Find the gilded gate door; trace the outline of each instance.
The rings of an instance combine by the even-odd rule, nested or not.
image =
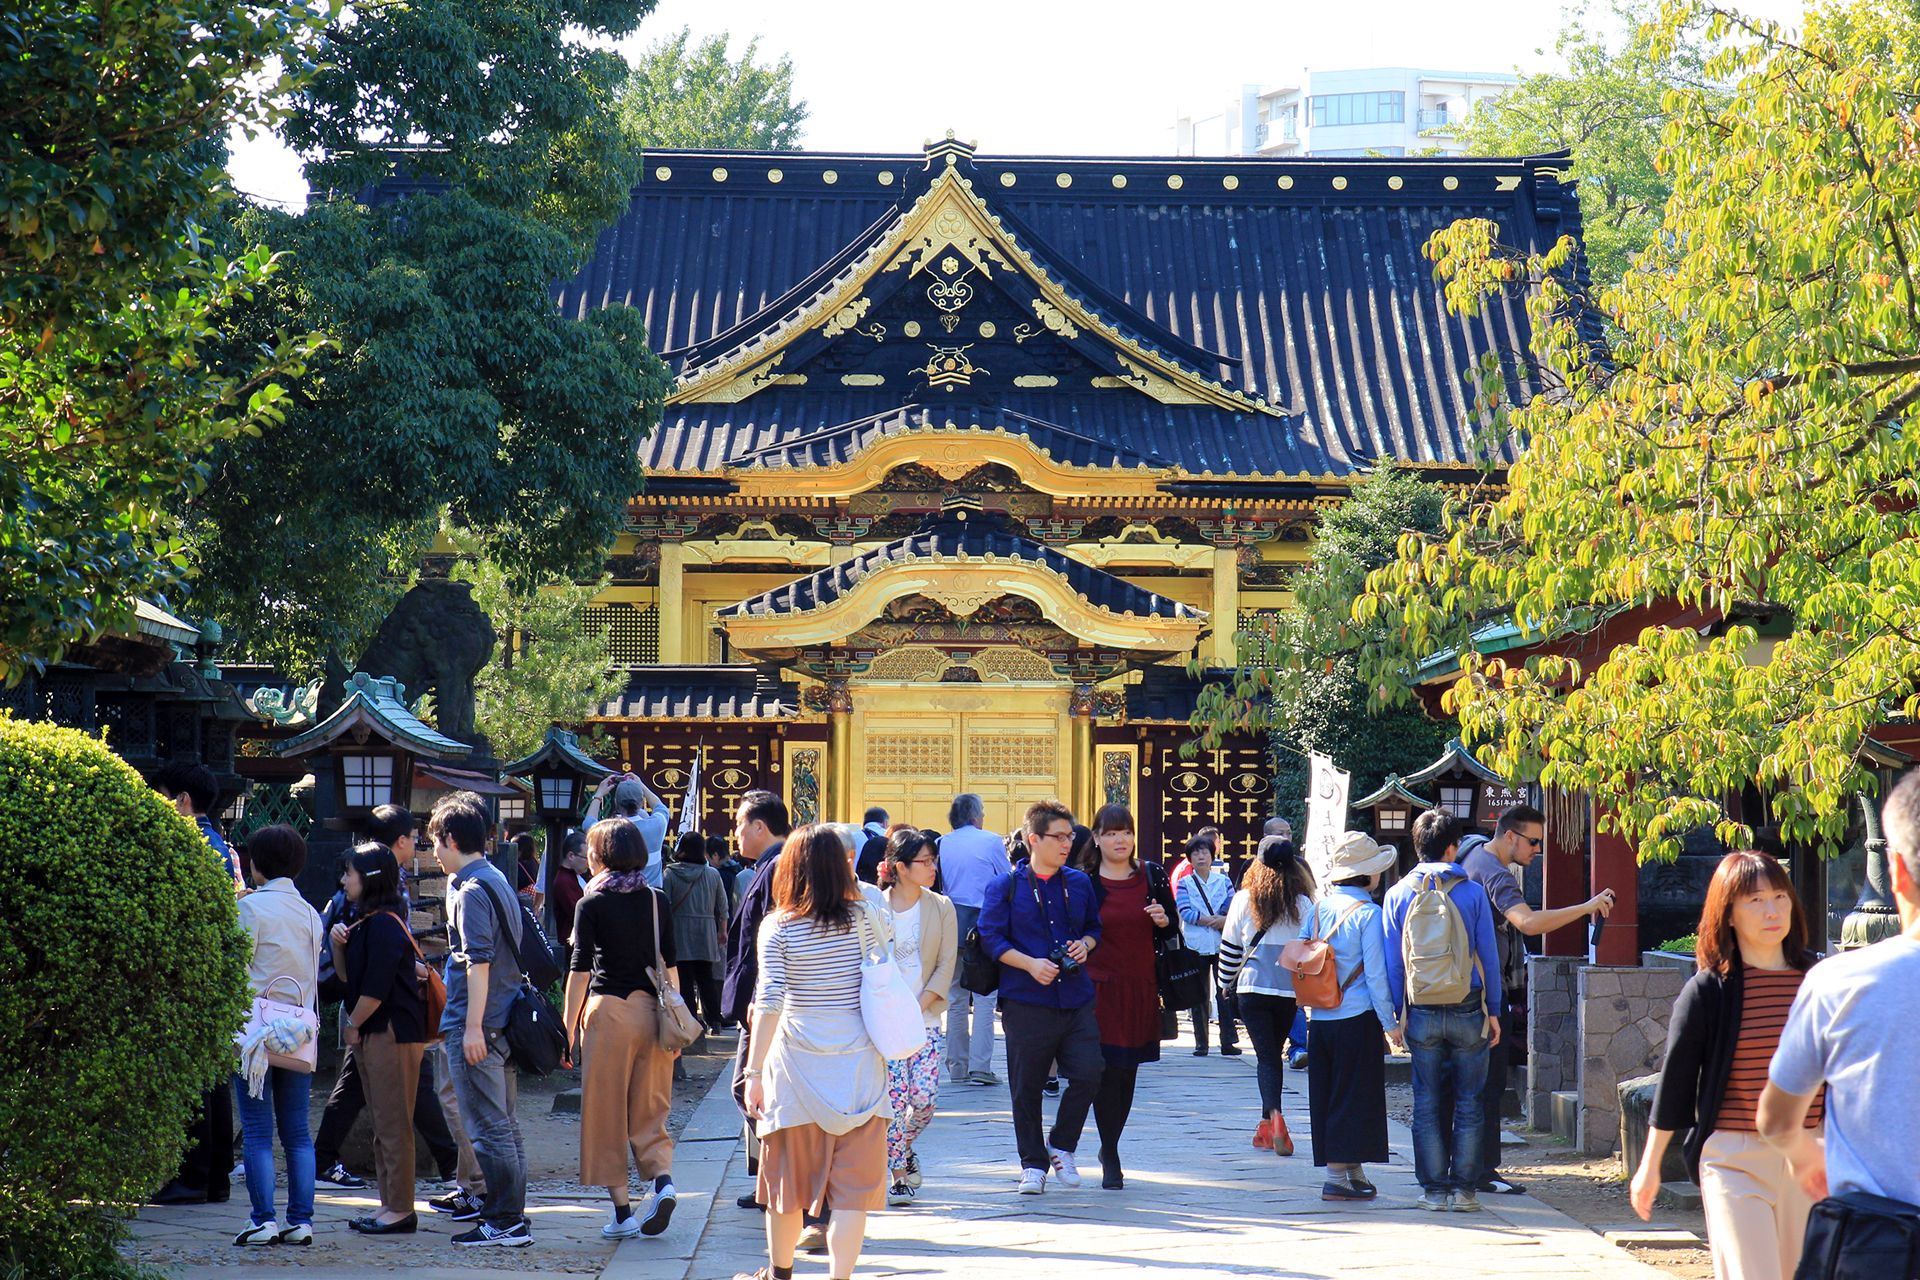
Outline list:
[[[980,793],[985,805],[985,829],[1004,833],[1018,824],[1032,801],[1060,794],[1062,776],[1062,717],[1059,713],[990,708],[979,710],[865,709],[856,739],[860,753],[855,762],[855,815],[872,804],[887,809],[891,819],[941,831],[948,829],[948,810],[954,796],[962,792]]]

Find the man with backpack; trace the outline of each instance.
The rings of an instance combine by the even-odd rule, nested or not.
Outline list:
[[[1416,820],[1412,835],[1418,863],[1385,897],[1384,920],[1388,979],[1397,1014],[1404,1010],[1405,1039],[1413,1060],[1415,1173],[1424,1193],[1419,1207],[1430,1210],[1477,1211],[1482,1159],[1482,1102],[1491,1047],[1500,1040],[1501,993],[1493,907],[1487,893],[1458,867],[1459,824],[1452,815],[1436,808]],[[1452,1124],[1441,1126],[1441,1101],[1450,1090],[1455,1102]]]
[[[1536,911],[1526,903],[1514,868],[1527,868],[1544,848],[1545,815],[1538,809],[1522,803],[1502,812],[1491,839],[1476,831],[1460,839],[1458,864],[1469,878],[1486,890],[1493,904],[1504,1006],[1511,1012],[1525,987],[1526,936],[1540,936],[1596,913],[1605,917],[1614,905],[1614,893],[1607,888],[1580,905]],[[1482,1097],[1482,1165],[1478,1189],[1481,1193],[1520,1194],[1524,1189],[1500,1175],[1501,1141],[1501,1101],[1508,1085],[1508,1038],[1505,1034],[1490,1050],[1488,1071]],[[1442,1106],[1443,1127],[1449,1108]],[[1503,1030],[1510,1035],[1517,1029],[1507,1025]]]

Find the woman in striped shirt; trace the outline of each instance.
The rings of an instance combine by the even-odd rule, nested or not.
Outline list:
[[[1676,1000],[1647,1146],[1631,1184],[1631,1203],[1643,1219],[1649,1218],[1661,1181],[1661,1163],[1675,1131],[1693,1128],[1684,1150],[1688,1168],[1700,1186],[1717,1280],[1789,1280],[1797,1267],[1810,1204],[1781,1155],[1756,1132],[1756,1107],[1792,1001],[1813,958],[1807,953],[1805,916],[1784,867],[1767,854],[1746,850],[1725,856],[1711,881],[1698,933],[1698,970]],[[1823,1118],[1822,1100],[1816,1099],[1805,1120],[1815,1130]]]
[[[827,1203],[834,1211],[826,1234],[832,1280],[848,1280],[862,1248],[867,1211],[884,1207],[887,1191],[886,1128],[891,1115],[887,1063],[868,1037],[861,1011],[861,964],[867,947],[892,948],[892,924],[864,900],[842,840],[831,828],[815,825],[792,831],[773,873],[774,910],[762,921],[758,935],[758,971],[744,1100],[761,1142],[757,1198],[766,1208],[769,1266],[737,1280],[789,1280],[805,1213],[819,1214]]]

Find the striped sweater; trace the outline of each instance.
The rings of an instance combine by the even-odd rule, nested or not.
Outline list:
[[[1219,984],[1223,989],[1246,994],[1261,994],[1290,997],[1294,994],[1290,976],[1278,963],[1284,944],[1300,935],[1313,919],[1314,905],[1305,895],[1296,899],[1296,923],[1275,919],[1263,935],[1255,924],[1246,891],[1236,892],[1228,909],[1219,949]],[[1257,935],[1258,947],[1251,946]]]

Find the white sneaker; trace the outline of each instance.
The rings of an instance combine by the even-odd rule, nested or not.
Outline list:
[[[1075,1162],[1074,1153],[1049,1147],[1049,1154],[1052,1166],[1062,1186],[1069,1189],[1076,1189],[1081,1186],[1082,1179]]]
[[[281,1231],[278,1237],[279,1244],[295,1246],[311,1246],[315,1235],[310,1224],[293,1224]]]
[[[677,1202],[675,1188],[669,1181],[665,1186],[656,1189],[651,1200],[648,1213],[642,1221],[640,1229],[643,1234],[649,1236],[659,1235],[667,1229]]]
[[[234,1244],[240,1246],[265,1246],[279,1243],[279,1233],[275,1220],[269,1220],[264,1223],[252,1225],[234,1237]]]
[[[1430,1191],[1425,1192],[1417,1203],[1417,1207],[1424,1210],[1443,1212],[1450,1211],[1452,1207],[1452,1196],[1446,1191]]]
[[[1046,1171],[1039,1169],[1023,1168],[1017,1192],[1024,1195],[1038,1195],[1043,1193],[1046,1175]]]
[[[887,1201],[888,1207],[908,1207],[914,1203],[915,1190],[903,1181],[896,1179],[892,1184],[888,1194]]]
[[[606,1239],[617,1240],[637,1236],[640,1232],[641,1221],[637,1214],[630,1212],[624,1221],[620,1219],[616,1211],[610,1209],[610,1221],[600,1229],[601,1236]]]

